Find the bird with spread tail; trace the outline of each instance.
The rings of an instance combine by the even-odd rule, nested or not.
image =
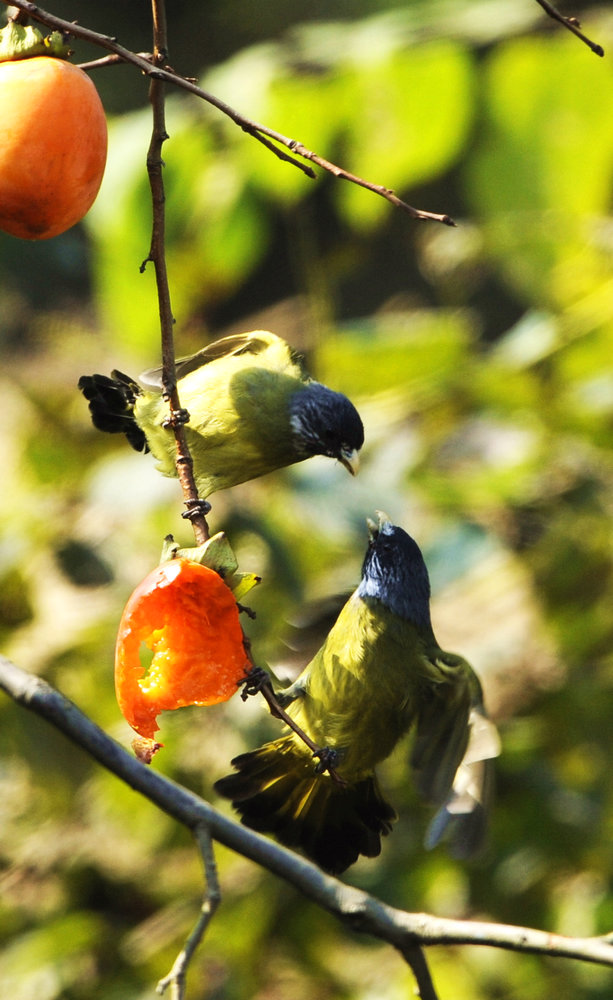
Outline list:
[[[257,831],[273,834],[288,847],[299,848],[323,869],[340,875],[361,856],[379,856],[382,835],[388,834],[397,815],[380,790],[374,767],[388,757],[401,737],[412,728],[415,732],[409,761],[420,796],[439,808],[427,832],[426,847],[449,837],[452,854],[469,858],[483,846],[494,758],[500,752],[497,731],[484,712],[481,684],[467,660],[440,649],[431,625],[429,576],[418,544],[403,530],[380,513],[378,524],[369,521],[370,538],[359,585],[341,611],[321,648],[293,684],[276,695],[286,711],[333,763],[333,772],[324,771],[304,742],[293,731],[231,761],[236,771],[215,783],[216,792],[231,800],[243,823]]]
[[[201,498],[319,454],[337,459],[354,475],[365,435],[359,413],[347,397],[310,378],[299,356],[281,338],[265,330],[221,338],[192,356],[178,361],[176,371],[180,401],[190,414],[184,430],[193,461],[196,484]],[[99,374],[81,377],[78,386],[88,401],[94,427],[112,433],[123,433],[136,451],[151,451],[163,475],[175,476],[175,439],[168,427],[169,408],[162,394],[162,369],[145,371],[136,381],[115,370],[110,378]]]

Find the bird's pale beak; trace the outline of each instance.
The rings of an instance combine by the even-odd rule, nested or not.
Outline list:
[[[355,450],[343,449],[338,459],[351,475],[355,476],[359,470],[360,461],[358,452]]]
[[[391,523],[388,515],[380,510],[375,511],[377,518],[376,523],[372,518],[367,518],[367,526],[370,540],[373,541],[377,538],[384,525]]]

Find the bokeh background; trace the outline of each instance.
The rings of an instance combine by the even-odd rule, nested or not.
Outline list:
[[[457,229],[412,221],[380,198],[320,173],[316,182],[277,159],[206,104],[177,92],[169,95],[166,164],[169,268],[179,356],[217,335],[269,327],[305,352],[315,376],[352,396],[363,416],[368,436],[360,476],[351,482],[341,467],[318,459],[214,498],[211,527],[227,530],[244,570],[260,572],[264,583],[249,597],[258,619],[248,625],[257,661],[288,675],[305,663],[359,575],[368,515],[381,508],[418,538],[432,575],[434,628],[442,645],[466,654],[480,674],[503,740],[489,848],[478,862],[466,866],[421,846],[429,814],[410,789],[405,745],[380,771],[400,818],[379,859],[355,865],[346,878],[400,908],[532,925],[576,936],[612,930],[613,496],[613,223],[610,216],[613,163],[613,70],[527,0],[356,0],[352,3],[213,0],[169,4],[171,63],[229,104],[421,207],[454,216]],[[109,163],[101,194],[84,224],[47,243],[29,244],[0,234],[1,467],[0,630],[3,653],[56,685],[109,733],[127,746],[131,735],[115,704],[112,671],[115,629],[126,597],[157,560],[166,533],[189,545],[178,488],[124,442],[95,433],[76,385],[80,374],[117,368],[136,374],[160,359],[153,271],[138,272],[149,246],[150,208],[145,162],[150,126],[146,80],[128,66],[94,72],[110,121]],[[187,833],[92,762],[45,723],[0,698],[0,992],[14,1000],[151,998],[197,914],[201,891],[200,861]],[[190,969],[188,997],[210,1000],[392,1000],[412,994],[412,977],[393,949],[350,934],[281,882],[220,846],[217,852],[224,902]],[[478,948],[436,948],[429,955],[441,1000],[606,1000],[613,991],[611,970]],[[258,699],[164,715],[155,767],[207,797],[234,754],[277,731]],[[53,10],[143,51],[151,46],[148,4],[54,0]],[[587,33],[613,52],[611,7],[576,5]],[[100,54],[78,44],[77,60]]]

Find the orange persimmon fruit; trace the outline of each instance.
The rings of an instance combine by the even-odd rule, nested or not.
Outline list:
[[[98,192],[105,168],[107,148],[107,126],[103,107],[94,84],[82,70],[60,58],[38,56],[0,63],[0,109],[1,127],[0,156],[0,229],[14,236],[36,240],[46,239],[60,234],[78,222],[89,210]]]
[[[129,598],[122,616],[117,637],[115,661],[115,683],[117,699],[122,713],[133,729],[147,739],[151,739],[158,728],[156,718],[159,712],[189,705],[209,705],[230,699],[249,669],[235,597],[216,572],[188,559],[178,558],[161,564],[142,581]],[[151,656],[148,667],[143,661]]]

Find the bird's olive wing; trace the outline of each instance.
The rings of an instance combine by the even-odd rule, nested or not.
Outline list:
[[[470,711],[470,737],[465,755],[456,773],[451,791],[429,825],[425,840],[426,849],[430,849],[443,840],[448,840],[450,853],[458,859],[466,859],[474,856],[481,851],[486,841],[489,807],[493,793],[494,775],[494,761],[500,752],[500,740],[496,727],[486,716],[482,705],[476,704]]]
[[[463,658],[437,649],[427,652],[427,679],[423,687],[417,717],[416,732],[411,757],[411,766],[414,772],[416,786],[421,796],[434,804],[441,804],[450,792],[456,772],[465,754],[469,737],[469,718],[472,700],[471,683],[472,668]]]
[[[264,331],[256,331],[248,333],[233,335],[212,342],[196,353],[176,361],[176,376],[180,379],[211,362],[225,357],[242,355],[246,354],[259,355],[270,347],[273,339],[272,335]],[[139,380],[145,389],[162,391],[162,367],[157,367],[145,371],[139,376]]]

